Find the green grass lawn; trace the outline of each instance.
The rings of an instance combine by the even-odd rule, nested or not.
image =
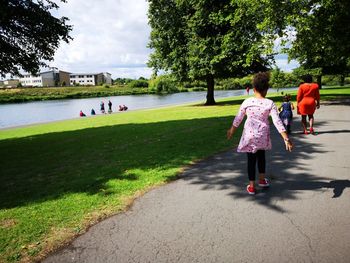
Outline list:
[[[175,179],[182,168],[192,162],[229,148],[239,140],[239,134],[231,141],[226,141],[225,134],[244,97],[237,97],[233,99],[221,100],[217,106],[188,105],[158,109],[137,111],[101,116],[91,117],[0,131],[0,262],[34,260],[78,234],[83,233],[88,226],[99,220],[126,208],[132,198],[142,193],[151,187]],[[350,96],[350,88],[339,88],[322,89],[323,97],[328,99],[339,96]],[[268,96],[277,102],[281,102],[281,94]]]

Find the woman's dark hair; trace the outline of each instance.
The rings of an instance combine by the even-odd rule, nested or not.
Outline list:
[[[303,79],[305,83],[312,83],[312,75],[308,74],[305,75],[301,78]]]
[[[269,82],[270,76],[269,72],[260,72],[256,74],[255,73],[253,80],[253,86],[257,91],[261,93],[262,92],[267,91],[269,87]]]

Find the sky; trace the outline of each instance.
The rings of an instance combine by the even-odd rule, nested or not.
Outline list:
[[[146,66],[151,50],[146,46],[149,41],[150,28],[148,24],[147,14],[148,4],[145,0],[68,0],[67,3],[60,3],[60,8],[53,13],[57,17],[65,16],[69,18],[69,24],[73,25],[73,29],[71,35],[74,39],[68,44],[63,42],[55,54],[54,61],[50,62],[50,66],[57,67],[62,70],[74,73],[87,73],[108,72],[112,74],[112,78],[125,77],[133,78],[146,77],[150,77],[152,70]],[[278,55],[276,58],[276,63],[282,70],[289,71],[298,66],[296,62],[287,63],[287,55]]]

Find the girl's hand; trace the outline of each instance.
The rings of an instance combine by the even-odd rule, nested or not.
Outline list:
[[[232,137],[234,133],[236,128],[233,126],[231,126],[231,128],[227,130],[227,138],[229,141]]]
[[[291,141],[289,140],[291,139],[284,139],[285,144],[286,148],[287,151],[291,152],[293,148],[293,145]]]

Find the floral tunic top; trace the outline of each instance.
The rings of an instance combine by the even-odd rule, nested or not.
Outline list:
[[[238,113],[233,122],[233,126],[238,127],[246,114],[247,118],[245,123],[240,142],[237,149],[238,152],[250,152],[254,153],[260,150],[266,150],[271,149],[270,126],[268,117],[271,116],[274,124],[277,129],[280,133],[286,131],[283,124],[279,117],[278,111],[276,106],[272,100],[264,98],[257,98],[253,97],[245,100],[242,104]]]

